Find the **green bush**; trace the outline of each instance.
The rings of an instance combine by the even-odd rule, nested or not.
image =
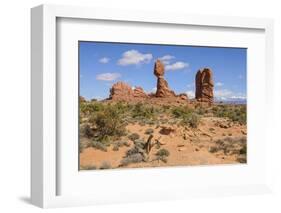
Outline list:
[[[106,145],[103,144],[103,143],[96,141],[92,141],[89,145],[94,148],[102,151],[107,152],[107,148]]]
[[[170,154],[168,150],[163,148],[163,149],[158,150],[156,154],[157,156],[168,157]]]
[[[155,131],[153,129],[149,128],[150,129],[146,129],[145,134],[148,134],[149,135],[153,133]]]
[[[165,163],[169,162],[168,161],[167,158],[170,154],[168,150],[166,149],[160,149],[160,151],[159,149],[155,155],[156,155],[156,160],[161,161]]]
[[[155,117],[156,109],[154,107],[150,106],[149,107],[141,103],[137,103],[134,107],[132,111],[132,117],[135,118],[150,119],[154,119]]]
[[[128,138],[133,141],[134,141],[140,138],[140,135],[136,133],[134,133],[130,135],[129,134]]]
[[[126,131],[124,122],[122,121],[122,117],[118,110],[115,110],[113,106],[109,106],[104,110],[99,112],[89,120],[96,126],[96,130],[98,134],[98,139],[102,141],[105,141],[110,139],[111,138],[115,139],[120,137],[124,135]]]
[[[93,114],[91,113],[102,111],[104,109],[104,105],[102,103],[96,102],[80,102],[80,112],[84,113],[85,114]]]
[[[138,163],[143,161],[143,155],[139,153],[134,153],[132,154],[131,154],[127,156],[121,160],[121,166],[126,166],[132,163]]]
[[[226,117],[235,122],[237,122],[241,124],[246,124],[247,120],[246,111],[246,105],[219,105],[212,108],[213,114],[218,117]]]

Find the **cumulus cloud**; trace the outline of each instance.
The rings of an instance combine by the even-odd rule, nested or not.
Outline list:
[[[99,61],[99,62],[104,64],[108,63],[110,59],[106,57],[102,57],[104,58],[100,58]]]
[[[221,100],[230,100],[239,99],[246,100],[246,96],[245,94],[237,93],[234,92],[230,90],[226,89],[222,89],[218,90],[214,90],[214,95],[216,99]]]
[[[153,87],[151,91],[151,92],[155,93],[157,91],[157,87]]]
[[[167,71],[169,70],[173,71],[176,70],[183,69],[189,66],[189,64],[184,62],[178,61],[179,62],[174,62],[176,63],[166,65],[165,67]]]
[[[175,57],[171,55],[165,55],[159,58],[159,60],[161,60],[165,65],[170,64],[170,60],[174,59]]]
[[[118,64],[122,66],[133,65],[135,65],[143,63],[149,63],[153,57],[151,53],[148,53],[144,54],[136,50],[130,50],[128,51],[127,51],[122,54],[122,59],[121,57],[118,61]]]
[[[214,85],[220,87],[224,85],[222,82],[218,82]]]
[[[103,74],[98,74],[96,77],[97,80],[106,81],[113,81],[121,77],[121,74],[119,73],[101,73]]]

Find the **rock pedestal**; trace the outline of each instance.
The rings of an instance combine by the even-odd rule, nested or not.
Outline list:
[[[213,80],[213,76],[212,71],[208,68],[204,68],[203,70],[199,70],[196,75],[195,79],[196,89],[195,96],[196,100],[200,102],[204,102],[213,103],[214,96],[213,91],[214,85]]]
[[[159,60],[158,59],[155,63],[154,68],[154,74],[157,78],[157,88],[155,96],[158,97],[164,98],[167,97],[176,97],[176,95],[173,91],[169,89],[168,83],[164,78],[164,64]]]

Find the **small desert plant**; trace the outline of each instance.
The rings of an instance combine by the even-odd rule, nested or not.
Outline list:
[[[80,133],[81,135],[86,137],[88,138],[92,138],[94,136],[94,132],[91,128],[90,125],[87,124],[80,127]]]
[[[153,133],[155,131],[153,129],[149,128],[150,129],[146,129],[145,134],[148,134],[149,135]]]
[[[161,156],[168,157],[170,154],[168,150],[163,148],[164,149],[159,149],[161,150],[157,151],[156,155],[159,156]]]
[[[235,122],[237,122],[241,124],[246,124],[246,117],[247,119],[246,112],[246,105],[231,106],[223,105],[219,105],[212,108],[212,110],[213,114],[218,117],[226,117]]]
[[[113,106],[109,106],[104,110],[99,112],[93,116],[90,120],[96,127],[96,131],[98,132],[98,139],[101,141],[107,140],[110,138],[119,138],[124,135],[126,131],[124,123],[121,118],[121,114],[119,114],[118,110],[115,110]]]
[[[156,160],[161,161],[165,163],[169,162],[168,161],[167,158],[170,154],[168,150],[166,149],[161,149],[155,154],[156,156]]]
[[[92,141],[89,145],[92,147],[102,151],[107,152],[107,148],[106,145],[105,145],[102,143],[98,141]]]
[[[132,163],[138,163],[143,161],[143,155],[139,153],[136,153],[129,155],[121,160],[121,166],[126,166]]]
[[[183,118],[182,123],[185,125],[187,125],[192,128],[197,128],[200,121],[200,119],[199,115],[195,114],[197,113],[192,113],[188,115],[187,115]]]
[[[81,112],[87,115],[88,114],[89,114],[100,111],[104,109],[104,105],[102,103],[96,102],[80,102],[80,112]]]
[[[140,138],[140,135],[136,133],[134,133],[130,135],[129,134],[128,138],[133,141],[134,141]]]
[[[220,139],[216,140],[214,146],[213,146],[209,148],[209,152],[213,153],[221,151],[225,154],[231,154],[229,155],[235,154],[246,155],[247,151],[246,141],[246,137],[227,137]]]
[[[151,106],[149,107],[141,103],[137,103],[134,107],[132,111],[132,117],[135,118],[149,119],[153,119],[155,116],[155,111],[156,111],[154,107]]]
[[[85,148],[86,148],[84,143],[80,142],[79,143],[79,152],[82,153]]]
[[[104,161],[100,164],[102,165],[98,168],[103,170],[104,169],[110,169],[111,167],[110,163],[106,161]]]

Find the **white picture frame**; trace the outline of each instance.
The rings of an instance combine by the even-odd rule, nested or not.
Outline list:
[[[269,19],[206,16],[198,15],[155,13],[143,11],[127,11],[107,9],[66,6],[42,5],[31,9],[31,54],[32,60],[31,65],[31,80],[32,84],[31,93],[32,100],[31,108],[31,200],[33,204],[44,208],[55,207],[97,204],[101,203],[134,202],[149,200],[161,200],[193,197],[249,194],[271,192],[271,184],[270,144],[272,140],[270,130],[273,100],[270,92],[272,87],[273,71],[273,21]],[[154,192],[148,197],[143,190],[135,196],[131,190],[117,192],[108,188],[104,194],[98,188],[99,195],[91,195],[83,192],[79,193],[60,194],[59,186],[64,179],[59,178],[63,165],[58,166],[60,157],[57,144],[58,136],[57,126],[58,118],[58,88],[61,82],[57,78],[58,63],[57,58],[58,45],[57,41],[58,31],[58,22],[60,18],[67,19],[111,21],[118,21],[122,26],[122,22],[143,23],[151,23],[164,26],[197,26],[216,29],[215,28],[231,30],[257,30],[263,32],[264,52],[262,57],[263,65],[260,71],[260,76],[266,76],[257,80],[264,82],[264,87],[258,88],[264,96],[264,105],[257,107],[260,112],[265,112],[263,117],[257,118],[256,122],[263,122],[266,127],[265,133],[258,133],[258,129],[253,129],[260,138],[264,139],[256,149],[265,150],[263,154],[264,165],[256,169],[257,174],[263,175],[251,184],[243,180],[234,184],[224,183],[200,187],[199,183],[193,182],[193,187],[187,186],[179,187],[162,181],[154,188],[150,186]],[[150,169],[149,171],[135,170],[133,172],[137,176],[149,175],[154,176],[164,176],[171,172],[186,175],[184,172],[192,167],[182,167],[174,169],[170,168],[165,170],[157,169]],[[116,171],[118,172],[106,171],[104,178],[109,178],[113,174],[121,179],[131,175],[132,171]],[[205,175],[210,171],[203,168],[196,169],[192,168],[196,174],[192,174],[194,180],[197,175]],[[235,172],[235,167],[225,167],[221,166],[218,172]],[[166,187],[165,191],[160,189],[161,185]],[[183,180],[179,178],[179,183],[184,184]],[[251,114],[249,119],[256,119]],[[103,174],[99,172],[101,180]],[[241,170],[247,170],[246,166]],[[253,90],[257,87],[251,86]],[[67,184],[78,184],[71,182]]]

